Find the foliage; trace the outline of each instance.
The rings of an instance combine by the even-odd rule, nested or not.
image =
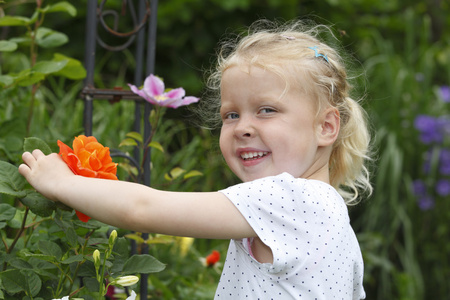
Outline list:
[[[1,281],[0,285],[6,293],[0,295],[4,299],[17,299],[21,294],[29,299],[43,299],[58,298],[64,295],[71,295],[84,296],[86,300],[96,293],[103,296],[105,292],[103,277],[107,274],[110,282],[115,282],[111,277],[117,278],[123,275],[134,274],[138,272],[142,274],[158,272],[164,269],[164,265],[151,256],[147,255],[130,255],[128,241],[124,238],[120,238],[116,244],[117,233],[113,233],[109,239],[105,237],[107,226],[95,221],[84,223],[77,220],[72,222],[73,212],[58,208],[58,205],[46,199],[34,191],[29,189],[24,178],[20,176],[16,167],[0,160],[0,180],[1,186],[0,193],[15,197],[21,201],[25,208],[21,210],[6,203],[0,204],[1,218],[0,224],[3,244],[0,250],[0,262],[2,266],[0,277]],[[48,154],[50,148],[41,140],[34,138],[26,139],[24,150],[41,149]],[[103,254],[103,260],[92,258],[95,252]],[[18,230],[13,238],[8,237],[8,232]],[[100,236],[95,236],[94,232],[100,232]]]
[[[396,25],[402,24],[404,37],[400,39],[386,38],[380,29],[372,28],[362,43],[368,52],[361,52],[361,56],[368,56],[364,63],[370,83],[369,96],[370,100],[369,111],[374,126],[375,146],[377,157],[374,180],[375,190],[372,198],[354,211],[355,226],[364,238],[362,244],[366,260],[366,288],[371,295],[377,295],[375,299],[428,299],[445,297],[450,291],[445,283],[450,271],[450,267],[446,253],[450,246],[446,237],[448,233],[447,219],[449,206],[448,197],[436,198],[435,207],[425,211],[420,195],[413,188],[413,180],[421,178],[433,189],[442,177],[436,172],[424,172],[424,163],[429,162],[428,152],[435,147],[431,144],[423,144],[422,133],[415,124],[420,116],[427,115],[436,118],[448,118],[450,111],[449,103],[443,102],[438,92],[442,86],[450,84],[450,76],[447,66],[450,61],[449,35],[434,42],[431,16],[418,17],[420,10],[411,7],[397,16]],[[444,131],[444,139],[448,140],[450,132]],[[401,31],[401,27],[395,30]]]

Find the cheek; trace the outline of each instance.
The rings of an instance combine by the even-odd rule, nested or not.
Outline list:
[[[228,145],[231,143],[227,142],[226,133],[222,128],[219,139],[219,144],[222,155],[226,158],[227,147],[227,143]]]

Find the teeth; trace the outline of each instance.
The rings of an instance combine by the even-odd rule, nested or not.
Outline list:
[[[264,156],[268,154],[268,152],[263,152],[259,151],[261,152],[249,152],[241,153],[241,158],[243,158],[245,160],[252,159],[256,159]]]

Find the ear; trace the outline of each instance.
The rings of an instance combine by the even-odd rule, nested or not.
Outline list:
[[[337,108],[331,107],[326,108],[319,116],[317,126],[317,130],[318,146],[329,146],[333,144],[336,140],[338,136],[340,129],[340,116],[339,112]]]

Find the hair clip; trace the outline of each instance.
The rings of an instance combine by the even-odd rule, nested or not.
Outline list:
[[[296,38],[292,36],[283,35],[279,35],[282,37],[288,40],[295,40]]]
[[[319,51],[318,46],[313,46],[315,47],[309,47],[307,48],[311,49],[315,51],[315,57],[323,57],[329,64],[329,61],[327,55],[325,55],[321,53],[317,52]]]

